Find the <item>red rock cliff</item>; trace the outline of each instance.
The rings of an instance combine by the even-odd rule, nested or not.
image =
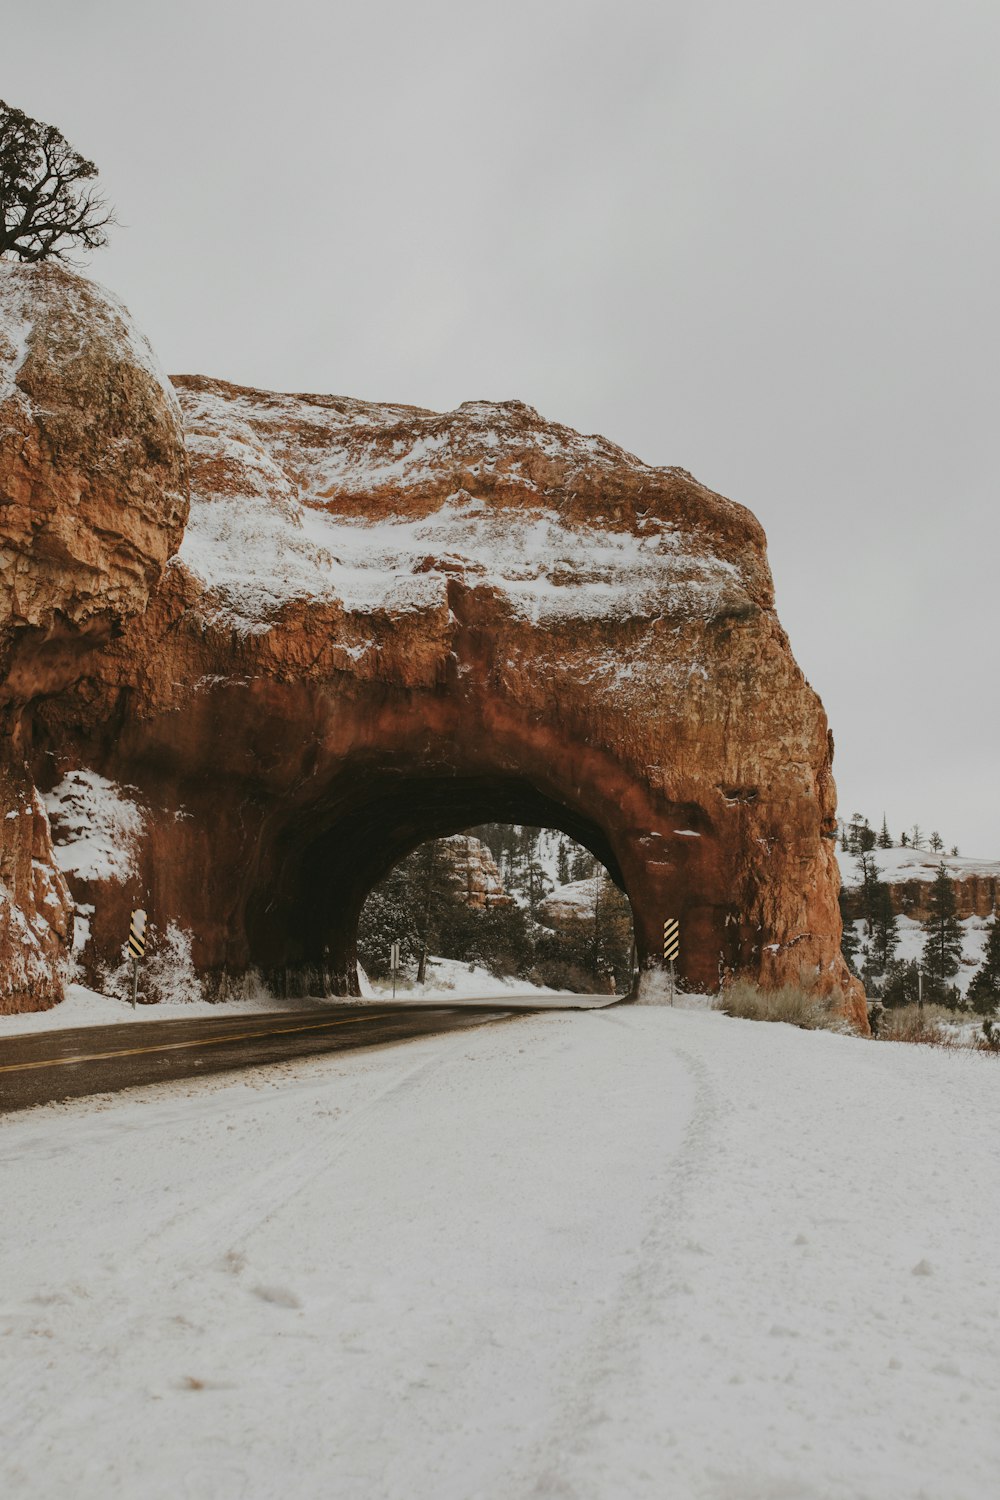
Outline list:
[[[121,947],[129,905],[141,895],[156,920],[191,931],[196,965],[217,989],[250,968],[308,987],[322,966],[353,989],[356,916],[371,884],[418,842],[495,819],[558,827],[590,847],[630,893],[642,963],[653,974],[665,915],[682,919],[681,971],[694,984],[714,988],[723,972],[745,972],[771,984],[818,974],[822,987],[843,986],[851,1014],[864,1025],[864,999],[840,960],[831,744],[821,704],[798,670],[775,612],[762,530],[752,515],[676,469],[654,469],[600,437],[584,437],[515,402],[470,402],[446,414],[331,397],[281,396],[191,376],[179,379],[193,500],[183,543],[147,608],[89,658],[86,674],[30,709],[33,767],[46,783],[83,766],[135,789],[144,831],[130,879],[98,889],[87,963],[112,963]]]
[[[62,997],[63,962],[73,923],[67,887],[53,861],[49,825],[26,772],[26,758],[37,760],[32,743],[33,713],[38,704],[85,680],[95,653],[147,606],[168,558],[179,543],[189,508],[180,410],[174,393],[122,306],[108,292],[52,264],[33,266],[2,262],[0,266],[0,789],[0,879],[0,1010],[44,1008]]]

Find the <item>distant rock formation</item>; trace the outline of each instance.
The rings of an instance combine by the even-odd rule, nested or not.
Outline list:
[[[254,969],[289,991],[319,987],[321,973],[341,991],[357,991],[354,940],[359,909],[376,880],[417,844],[493,820],[557,827],[589,848],[630,894],[642,969],[657,969],[664,917],[681,918],[680,972],[691,987],[714,988],[725,973],[745,973],[770,986],[807,975],[844,992],[846,1010],[864,1027],[864,994],[841,960],[831,743],[822,706],[798,669],[776,615],[762,529],[752,515],[677,469],[652,468],[600,437],[584,437],[517,402],[469,402],[446,414],[335,397],[276,395],[198,377],[177,378],[191,483],[191,514],[175,557],[187,501],[178,412],[143,343],[103,293],[65,272],[34,281],[8,266],[4,308],[43,304],[53,333],[37,380],[38,335],[7,337],[14,443],[0,447],[0,493],[19,497],[2,558],[10,594],[5,696],[13,749],[45,792],[83,770],[126,792],[142,826],[129,868],[71,889],[93,911],[81,960],[91,976],[119,961],[130,906],[142,900],[155,924],[191,934],[193,962],[211,994]]]
[[[593,926],[595,919],[595,877],[590,877],[558,886],[538,904],[535,915],[541,924],[555,931],[570,932],[582,926]]]
[[[922,922],[930,916],[929,898],[933,881],[942,863],[954,885],[957,913],[960,920],[971,917],[988,918],[1000,907],[1000,861],[980,860],[916,849],[896,847],[869,851],[881,879],[888,887],[893,912]],[[840,852],[839,859],[844,890],[844,907],[847,916],[853,920],[863,917],[860,876],[855,856]]]
[[[501,875],[491,851],[480,839],[470,835],[455,835],[441,841],[438,848],[443,867],[438,873],[438,881],[471,909],[480,910],[514,904],[514,898],[506,892]]]

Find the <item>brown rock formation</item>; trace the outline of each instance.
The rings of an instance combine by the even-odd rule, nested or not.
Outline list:
[[[491,851],[481,840],[469,835],[455,835],[440,842],[441,866],[438,877],[439,883],[470,908],[478,910],[513,904],[513,898],[506,892],[501,875]]]
[[[535,915],[541,924],[553,930],[569,932],[582,927],[589,928],[593,926],[595,918],[595,879],[591,877],[567,883],[555,889],[539,903]]]
[[[955,878],[956,914],[960,920],[975,917],[989,919],[1000,906],[1000,875],[970,875]],[[893,910],[921,923],[931,916],[929,900],[931,887],[929,882],[915,880],[890,884],[889,889]]]
[[[68,889],[53,860],[49,823],[41,799],[27,776],[5,767],[0,768],[0,981],[0,1013],[47,1009],[63,998],[62,967],[72,932],[73,908]]]
[[[874,851],[872,855],[880,870],[881,879],[888,889],[893,912],[923,923],[931,914],[930,895],[934,878],[942,862],[952,881],[956,899],[957,915],[961,921],[972,916],[987,919],[1000,907],[1000,862],[965,858],[924,851],[895,849],[888,851]],[[860,919],[864,914],[858,873],[850,856],[841,855],[845,915],[852,920]]]
[[[110,294],[53,264],[0,263],[0,268],[0,796],[0,819],[7,815],[0,850],[9,913],[0,922],[0,1009],[43,1008],[62,997],[62,981],[57,956],[64,949],[69,923],[55,909],[67,899],[65,884],[51,861],[45,817],[24,781],[24,762],[30,751],[32,706],[82,678],[95,651],[119,632],[127,619],[144,611],[170,554],[178,547],[188,510],[185,455],[179,407],[172,389],[120,304]],[[22,942],[22,921],[33,936]]]
[[[470,403],[447,415],[329,397],[272,395],[199,378],[179,378],[192,480],[192,512],[182,547],[148,606],[55,697],[27,702],[32,764],[45,785],[82,766],[136,788],[145,828],[131,882],[89,888],[95,909],[86,963],[116,962],[131,905],[140,891],[155,921],[192,932],[194,961],[212,987],[254,967],[289,988],[312,987],[328,967],[339,989],[355,990],[354,937],[358,912],[371,885],[418,843],[494,819],[559,828],[589,847],[629,892],[646,977],[655,975],[664,916],[682,919],[681,972],[691,984],[714,988],[723,972],[747,972],[769,985],[818,973],[823,987],[844,986],[852,1016],[864,1026],[864,996],[840,960],[831,744],[821,704],[797,668],[775,613],[763,533],[753,516],[676,469],[654,469],[599,437],[582,437],[517,403]]]

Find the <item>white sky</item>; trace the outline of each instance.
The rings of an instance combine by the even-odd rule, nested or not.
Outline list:
[[[278,389],[327,391],[449,409],[464,399],[518,397],[586,432],[599,431],[652,462],[677,463],[755,511],[767,529],[782,621],[834,727],[842,811],[887,812],[894,832],[916,820],[972,854],[1000,854],[1000,799],[996,794],[1000,707],[995,668],[1000,527],[995,483],[1000,333],[1000,9],[995,0],[505,0],[425,0],[425,4],[239,0],[6,0],[0,94],[60,128],[95,161],[122,225],[87,270],[122,294],[168,367]]]

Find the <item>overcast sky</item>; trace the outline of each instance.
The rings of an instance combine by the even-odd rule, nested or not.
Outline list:
[[[894,833],[918,820],[967,853],[1000,856],[998,620],[1000,517],[996,494],[1000,331],[1000,4],[995,0],[541,0],[341,3],[337,0],[6,0],[0,95],[59,128],[96,163],[122,225],[86,269],[123,296],[171,372],[202,372],[268,388],[332,392],[447,409],[468,398],[522,398],[551,418],[606,435],[652,463],[677,464],[758,514],[767,532],[781,618],[834,727],[842,812],[887,813]]]

